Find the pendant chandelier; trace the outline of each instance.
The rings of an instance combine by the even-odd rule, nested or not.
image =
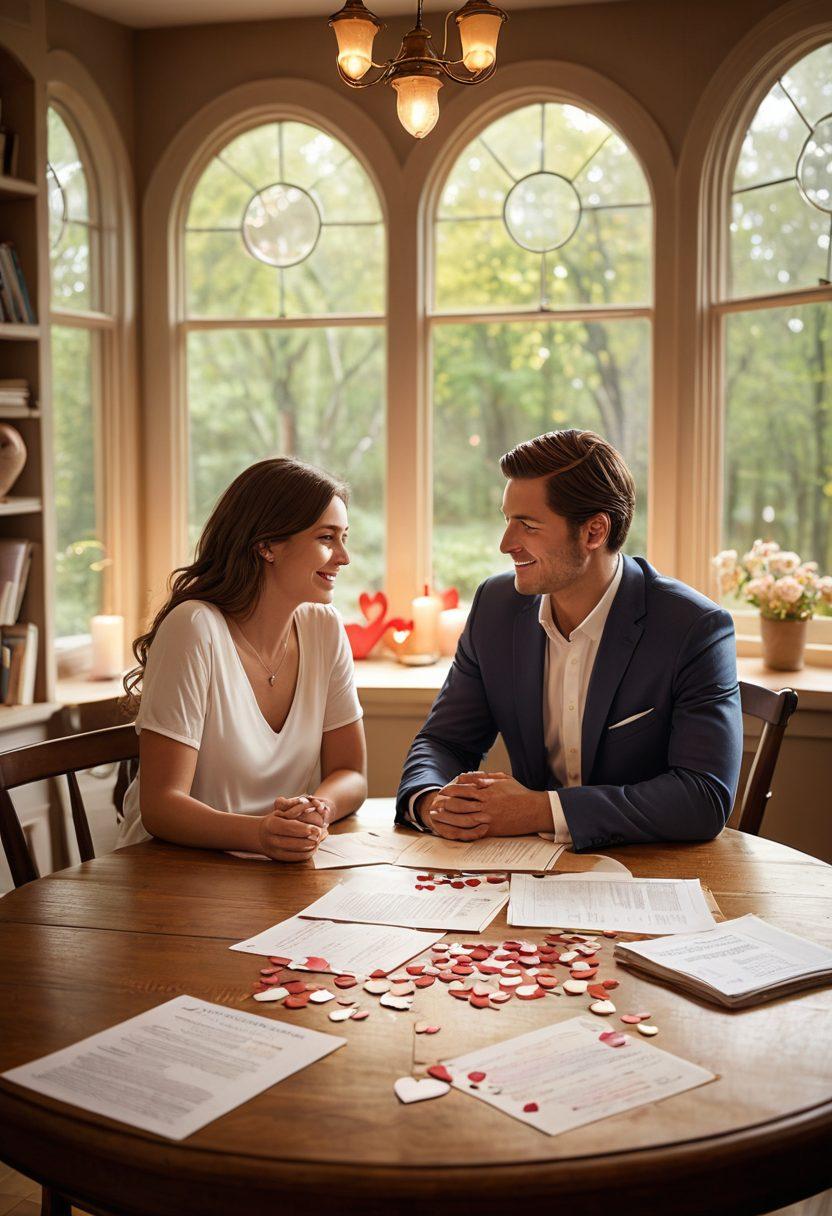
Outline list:
[[[493,75],[496,67],[496,46],[502,23],[507,20],[506,12],[485,0],[468,0],[459,10],[446,14],[443,51],[437,55],[432,45],[430,32],[422,24],[422,0],[418,0],[416,25],[403,39],[396,57],[376,65],[372,58],[373,39],[385,25],[359,0],[347,0],[343,8],[330,18],[329,23],[334,29],[338,45],[337,66],[342,80],[352,88],[362,88],[381,83],[390,83],[397,93],[397,114],[404,128],[416,138],[423,138],[435,127],[439,114],[438,93],[446,77],[460,84],[478,84]],[[457,61],[447,56],[448,23],[452,15],[458,27],[462,54]],[[372,79],[363,79],[372,68],[378,68],[378,74]]]

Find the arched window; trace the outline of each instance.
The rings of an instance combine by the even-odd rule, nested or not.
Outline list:
[[[746,132],[737,159],[730,202],[730,254],[719,311],[723,315],[725,439],[724,450],[723,545],[745,553],[758,536],[819,563],[823,574],[832,568],[832,162],[832,42],[811,51],[781,75],[762,100]]]
[[[100,414],[101,408],[103,343],[115,320],[105,307],[100,212],[97,182],[81,133],[67,111],[52,104],[48,110],[47,178],[50,240],[52,393],[54,425],[54,469],[57,537],[55,601],[55,631],[58,638],[88,633],[90,617],[103,607],[104,570],[109,560],[102,543]]]
[[[637,511],[627,549],[644,553],[646,542],[651,327],[653,222],[650,189],[638,162],[620,135],[595,115],[573,104],[543,102],[512,111],[485,128],[459,155],[443,187],[435,216],[433,305],[434,505],[434,568],[439,586],[456,585],[469,598],[480,579],[507,566],[497,550],[502,529],[499,457],[516,443],[551,429],[573,426],[598,430],[624,453],[640,488]]]
[[[385,377],[385,227],[375,187],[357,158],[335,136],[301,121],[277,120],[243,131],[215,153],[197,182],[190,199],[185,226],[187,369],[190,467],[189,534],[193,544],[219,494],[245,466],[271,455],[292,455],[309,460],[348,480],[352,488],[351,529],[356,551],[353,563],[339,580],[339,601],[346,609],[360,589],[380,587],[384,575],[383,540]]]

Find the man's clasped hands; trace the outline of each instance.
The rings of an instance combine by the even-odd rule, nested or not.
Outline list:
[[[488,836],[512,836],[552,830],[552,816],[548,793],[530,790],[505,772],[464,772],[443,788],[423,794],[415,807],[425,827],[440,836],[453,840],[469,841]]]

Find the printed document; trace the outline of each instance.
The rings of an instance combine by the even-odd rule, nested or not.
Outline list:
[[[562,927],[653,934],[672,934],[712,929],[716,923],[707,905],[699,880],[621,878],[614,874],[562,874],[557,876],[537,878],[526,875],[512,875],[508,923],[513,926],[538,927]]]
[[[628,1035],[626,1045],[612,1048],[598,1038],[605,1028],[600,1018],[578,1017],[536,1030],[445,1062],[456,1088],[551,1136],[657,1101],[659,1101],[716,1079],[711,1072]],[[472,1089],[469,1073],[486,1074]]]
[[[443,932],[423,932],[398,926],[355,924],[305,919],[296,915],[249,939],[231,946],[231,950],[260,955],[289,958],[289,966],[302,969],[307,958],[326,961],[330,972],[364,975],[379,970],[389,973],[430,947],[443,936]]]
[[[417,836],[399,855],[396,863],[401,866],[439,870],[482,871],[544,871],[552,868],[566,846],[532,837],[491,837],[469,842],[448,840],[429,834]]]
[[[77,1107],[174,1140],[181,1140],[280,1081],[344,1045],[344,1039],[183,995],[82,1041],[3,1074],[4,1079]]]

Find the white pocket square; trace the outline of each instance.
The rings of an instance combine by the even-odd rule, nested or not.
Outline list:
[[[613,730],[631,723],[653,712],[655,707],[650,707],[650,708],[630,716],[608,727],[608,730]]]

